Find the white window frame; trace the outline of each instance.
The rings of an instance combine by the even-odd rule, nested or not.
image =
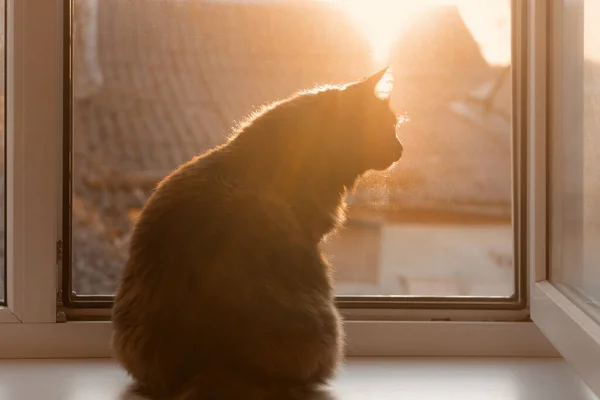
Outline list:
[[[530,121],[531,142],[530,149],[530,186],[529,195],[531,199],[529,214],[531,225],[529,243],[534,244],[530,255],[530,266],[533,279],[530,295],[531,309],[531,318],[561,354],[577,371],[596,394],[600,396],[600,325],[586,314],[580,307],[559,291],[549,279],[548,270],[552,255],[557,259],[556,246],[552,246],[552,254],[548,253],[550,221],[547,214],[552,215],[559,211],[555,195],[552,207],[547,207],[547,199],[551,194],[545,185],[550,163],[560,162],[556,155],[551,159],[547,159],[547,138],[560,134],[565,116],[561,112],[561,75],[567,70],[574,67],[572,62],[578,61],[577,57],[562,57],[561,38],[562,2],[582,3],[582,0],[536,0],[531,7],[532,18],[530,47],[532,51],[529,65],[531,73],[529,100],[532,113]],[[552,221],[552,233],[560,235],[561,226],[556,221]],[[552,179],[553,190],[560,190],[561,179]],[[554,168],[555,173],[560,173],[560,168]],[[576,127],[582,121],[573,121]],[[580,17],[583,26],[583,12]],[[584,89],[575,87],[570,90]],[[578,73],[573,70],[568,73]]]
[[[54,0],[8,0],[6,11],[12,17],[7,19],[7,51],[6,68],[7,78],[6,97],[7,139],[6,156],[7,162],[6,225],[7,307],[0,309],[0,321],[18,323],[52,323],[56,321],[56,278],[56,241],[58,233],[59,191],[60,176],[58,168],[62,127],[62,64],[58,55],[62,53],[62,35],[55,27],[62,19],[57,6],[61,2]]]
[[[8,307],[0,308],[0,358],[103,357],[111,357],[110,344],[111,322],[75,322],[57,323],[56,291],[58,279],[56,244],[61,237],[62,221],[61,211],[63,103],[63,14],[64,0],[8,0],[7,36],[7,139],[7,183],[7,263],[8,267],[7,292]],[[416,310],[348,310],[346,323],[348,355],[445,356],[511,356],[555,357],[559,354],[532,321],[504,322],[508,311],[478,310],[451,310],[427,313]],[[434,321],[450,316],[453,321]]]

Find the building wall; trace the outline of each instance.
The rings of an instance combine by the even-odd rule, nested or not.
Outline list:
[[[401,222],[372,225],[350,224],[325,245],[325,251],[330,254],[335,271],[337,295],[374,295],[469,296],[510,296],[513,292],[513,239],[510,220],[503,223],[453,223]]]

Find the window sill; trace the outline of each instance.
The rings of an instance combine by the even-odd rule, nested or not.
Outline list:
[[[331,386],[330,396],[319,397],[318,400],[353,400],[410,398],[425,400],[442,398],[447,400],[482,399],[510,400],[515,399],[554,399],[599,400],[578,376],[572,371],[562,359],[496,359],[482,358],[474,359],[464,358],[426,359],[404,358],[349,358]],[[141,398],[125,394],[129,380],[124,371],[111,360],[87,360],[36,360],[0,361],[0,397],[17,400],[43,398],[47,400],[101,399],[141,400]]]
[[[345,321],[349,356],[423,356],[466,357],[470,356],[483,357],[559,357],[558,353],[541,332],[532,322],[415,322],[393,321]],[[69,322],[65,323],[31,324],[4,324],[0,330],[0,358],[90,358],[111,356],[110,344],[111,328],[110,322]]]

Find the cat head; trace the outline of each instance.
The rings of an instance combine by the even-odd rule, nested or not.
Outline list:
[[[337,126],[330,131],[334,133],[333,138],[341,146],[346,162],[351,164],[360,174],[369,170],[383,170],[387,169],[400,159],[403,151],[403,147],[397,137],[396,130],[398,123],[398,118],[390,106],[391,86],[391,80],[384,79],[390,75],[387,67],[371,76],[343,87],[339,94],[338,112],[335,118],[328,122]]]
[[[288,186],[300,176],[309,177],[312,183],[348,187],[352,186],[358,177],[369,170],[386,170],[401,158],[403,149],[396,135],[398,119],[390,106],[391,83],[386,86],[384,91],[378,90],[389,69],[385,68],[371,76],[345,85],[322,87],[298,93],[284,100],[272,103],[253,115],[240,126],[230,139],[249,149],[249,153],[260,155],[253,164],[253,170],[257,171],[263,181],[270,181],[268,176],[277,181],[285,181]]]

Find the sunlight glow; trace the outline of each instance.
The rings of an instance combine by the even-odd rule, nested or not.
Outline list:
[[[421,13],[431,7],[443,5],[456,5],[466,25],[480,46],[484,56],[491,64],[509,65],[511,56],[510,45],[510,0],[338,0],[363,30],[368,37],[371,44],[373,60],[376,65],[387,64],[393,43],[409,25],[412,20]]]
[[[347,10],[362,28],[369,39],[371,45],[373,60],[376,64],[386,63],[389,57],[389,53],[394,40],[415,16],[427,6],[425,1],[419,0],[412,1],[366,0],[341,0]]]

